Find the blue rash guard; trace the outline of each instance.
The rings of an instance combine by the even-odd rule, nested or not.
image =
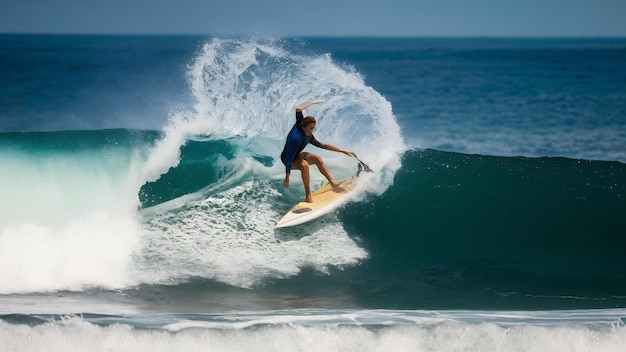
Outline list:
[[[318,147],[323,148],[325,145],[317,141],[313,135],[307,137],[303,129],[298,126],[300,122],[304,119],[303,113],[300,111],[296,111],[296,122],[287,136],[284,148],[281,154],[281,159],[286,168],[286,174],[290,173],[292,166],[293,160],[297,158],[305,147],[310,143]]]

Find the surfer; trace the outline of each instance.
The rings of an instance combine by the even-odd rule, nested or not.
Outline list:
[[[296,107],[296,122],[287,136],[284,148],[281,154],[281,159],[286,168],[286,175],[283,183],[284,187],[289,187],[290,173],[292,169],[300,170],[305,190],[305,201],[310,203],[314,202],[313,201],[309,185],[310,176],[309,171],[309,165],[316,165],[318,169],[326,178],[334,189],[339,189],[340,184],[334,180],[322,158],[315,154],[302,151],[310,143],[317,147],[328,150],[343,153],[349,156],[357,156],[354,152],[341,149],[332,145],[319,142],[313,135],[313,131],[316,125],[316,119],[312,116],[304,117],[302,111],[314,104],[321,104],[323,100],[317,100],[312,102]]]

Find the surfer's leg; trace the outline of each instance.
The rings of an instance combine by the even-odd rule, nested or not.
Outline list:
[[[309,203],[313,202],[312,195],[310,189],[310,177],[309,164],[306,159],[306,155],[309,153],[300,153],[300,157],[296,158],[292,164],[292,168],[300,170],[304,186],[305,192],[305,202],[309,202]]]
[[[340,188],[340,183],[335,181],[334,180],[330,172],[326,166],[322,158],[317,155],[311,153],[307,153],[305,157],[307,162],[310,164],[316,165],[319,170],[322,174],[329,182],[333,188],[337,189]]]

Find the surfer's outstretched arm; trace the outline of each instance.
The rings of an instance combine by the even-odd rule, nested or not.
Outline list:
[[[315,104],[319,104],[323,103],[323,100],[316,100],[296,107],[296,112],[301,111]]]
[[[323,144],[322,148],[328,150],[336,152],[340,152],[343,153],[348,156],[352,156],[356,157],[356,153],[355,152],[341,149],[333,145],[327,144]]]

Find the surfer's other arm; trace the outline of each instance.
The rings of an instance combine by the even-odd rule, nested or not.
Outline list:
[[[296,107],[296,112],[302,111],[303,110],[315,104],[319,104],[323,103],[323,100],[316,100]]]

